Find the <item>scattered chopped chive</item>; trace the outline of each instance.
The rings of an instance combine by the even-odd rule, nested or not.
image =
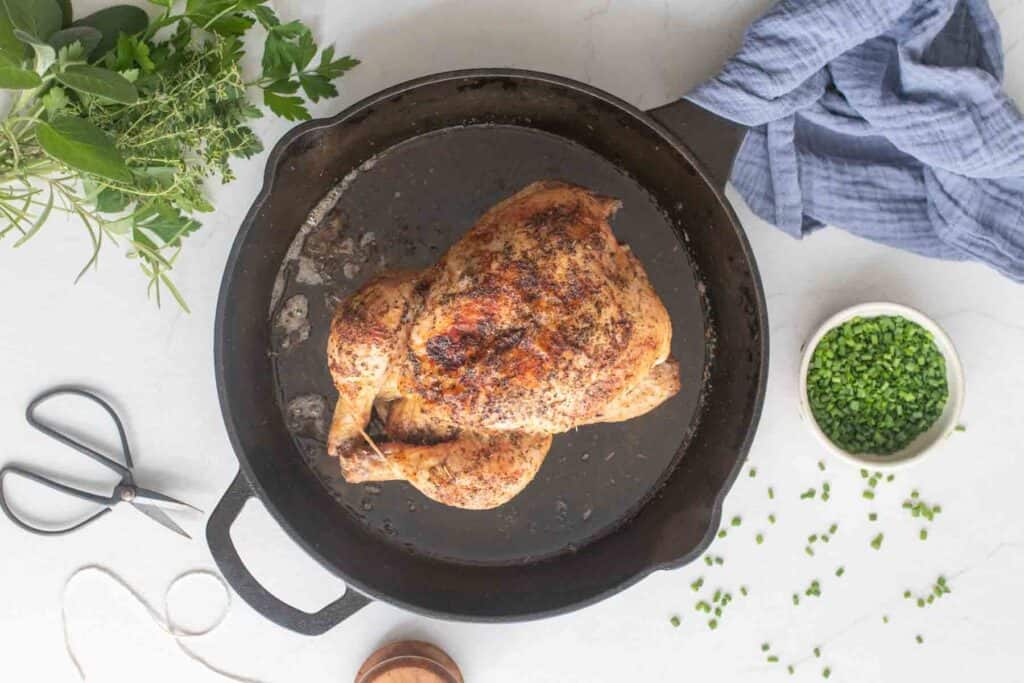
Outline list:
[[[768,520],[771,524],[775,524],[776,522],[776,517],[773,513],[768,515]]]
[[[748,474],[750,478],[755,478],[757,473],[757,472],[756,468],[752,467],[751,467]]]
[[[921,541],[927,540],[928,534],[927,529],[922,528],[919,533],[919,537]]]
[[[941,585],[945,585],[947,581],[945,577],[940,575],[937,580],[937,583]]]
[[[748,590],[746,586],[740,586],[740,592],[744,597],[748,595]]]
[[[764,537],[762,533],[758,533],[755,537],[755,540],[758,545],[763,544],[764,540]]]
[[[792,597],[792,600],[794,605],[798,605],[799,603],[799,595],[795,593],[794,593]]]
[[[829,667],[825,667],[822,671],[822,677],[826,679],[830,677],[831,673],[831,669]]]
[[[816,494],[816,490],[812,488],[801,494],[800,499],[806,499],[813,498]]]
[[[830,498],[830,494],[827,492],[823,492],[821,496],[821,500],[824,501],[828,501]]]
[[[775,495],[774,494],[774,489],[770,486],[768,489],[768,495],[769,499],[774,499]]]
[[[876,521],[878,516],[877,517],[877,513],[873,512],[872,512],[870,513],[869,513],[868,517],[870,521]]]
[[[722,565],[724,564],[724,559],[720,556],[716,556],[714,559],[715,564]]]
[[[874,491],[870,490],[871,489],[867,489],[862,492],[862,497],[866,499],[874,499],[875,497]]]
[[[911,498],[915,499],[919,498],[919,493],[917,490],[913,490],[911,494]]]
[[[825,471],[826,467],[823,461],[818,461],[817,465],[818,465],[819,470],[824,471]]]
[[[716,590],[712,599],[712,603],[716,603],[720,602],[722,593],[720,589]]]
[[[888,476],[887,474],[886,480],[887,482],[891,482],[894,480],[895,476],[894,474],[889,474]]]
[[[845,571],[844,567],[840,566],[835,571],[835,576],[837,577],[841,577],[845,572]]]
[[[716,629],[718,625],[718,621],[715,619],[710,619],[708,622],[708,628],[712,630]]]
[[[870,546],[876,550],[880,549],[884,538],[884,534],[880,533],[871,540]]]
[[[710,566],[713,564],[713,560],[711,556],[705,556],[704,559],[706,565]]]
[[[934,594],[928,596],[926,601],[928,604],[932,604],[933,603],[935,598]]]
[[[740,517],[738,516],[734,516],[731,520],[731,526],[735,527],[739,527],[741,525],[742,521]]]
[[[925,606],[925,602],[923,598],[918,598],[917,601],[917,605],[919,608],[923,608]]]
[[[862,478],[868,478],[869,474],[867,470],[865,469],[860,469],[860,474]]]
[[[670,620],[671,625],[674,627],[679,627],[681,622],[680,618],[677,616],[672,616]]]
[[[889,623],[889,619],[887,615],[883,615],[882,619],[883,623],[887,624]]]
[[[907,599],[911,598],[911,591],[909,590],[905,590],[903,594],[903,597]]]
[[[695,592],[699,591],[702,586],[704,582],[703,578],[699,578],[690,585],[691,589]]]
[[[814,556],[814,552],[812,548],[810,546],[806,546],[804,550],[805,550],[805,553],[809,556]]]
[[[816,647],[813,649],[813,653],[816,658],[820,658],[821,654],[821,652],[820,647]]]
[[[769,655],[766,659],[768,663],[777,663],[779,660],[777,656],[773,655]]]
[[[727,535],[727,531],[724,529],[720,529],[717,535],[718,538],[725,538]]]
[[[877,486],[878,481],[876,477],[872,476],[868,481],[868,483],[869,487],[874,488]]]
[[[720,607],[716,607],[713,611],[715,617],[721,617],[722,615],[722,610]]]
[[[965,432],[966,430],[966,426],[962,424],[959,424],[955,426],[954,430],[958,432]]]
[[[761,644],[761,649],[764,653],[770,649],[770,644],[766,642]]]
[[[828,543],[831,537],[827,534],[822,534],[821,539],[824,543]]]
[[[706,601],[702,600],[697,602],[695,606],[695,611],[702,611],[706,613],[710,613],[711,609],[710,605]]]
[[[795,672],[793,665],[788,665],[787,668],[788,673],[792,676]]]
[[[923,642],[923,638],[919,633],[915,638],[917,643],[920,644],[924,643]]]
[[[838,525],[834,522],[829,528],[829,533],[834,535],[838,529]]]
[[[811,534],[808,538],[808,543],[813,543],[817,541],[818,539],[818,535],[816,534]]]

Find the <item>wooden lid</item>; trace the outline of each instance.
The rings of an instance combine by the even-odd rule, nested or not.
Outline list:
[[[457,665],[445,652],[433,645],[422,641],[399,641],[381,647],[370,656],[360,668],[355,678],[355,683],[465,683]]]

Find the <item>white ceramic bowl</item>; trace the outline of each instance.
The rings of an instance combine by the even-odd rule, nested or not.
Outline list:
[[[962,366],[956,350],[947,334],[932,320],[917,310],[900,304],[885,302],[872,302],[852,306],[832,316],[820,326],[803,347],[799,383],[799,402],[803,421],[831,453],[859,467],[869,467],[873,469],[896,469],[917,461],[952,433],[958,423],[964,399],[965,385]],[[833,328],[855,317],[869,318],[878,316],[901,316],[919,325],[931,333],[936,346],[945,359],[949,395],[943,412],[930,429],[920,435],[904,449],[888,455],[862,454],[853,454],[837,446],[823,433],[812,414],[808,400],[806,378],[811,357],[822,337]]]

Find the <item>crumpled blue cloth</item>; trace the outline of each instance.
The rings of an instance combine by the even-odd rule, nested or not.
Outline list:
[[[1004,67],[998,25],[985,0],[782,0],[748,29],[741,48],[717,76],[686,96],[698,105],[751,128],[740,149],[730,178],[756,214],[798,238],[829,223],[862,237],[927,256],[983,261],[1014,280],[1024,281],[1024,118],[1000,87]]]

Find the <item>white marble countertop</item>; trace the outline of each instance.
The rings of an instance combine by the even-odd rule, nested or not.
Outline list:
[[[764,416],[750,455],[757,478],[741,477],[726,500],[725,516],[742,515],[744,523],[711,548],[726,564],[656,573],[620,595],[580,612],[529,624],[483,625],[437,622],[376,602],[321,638],[293,635],[265,621],[237,599],[224,625],[192,646],[219,667],[262,681],[350,681],[361,659],[382,642],[407,637],[431,640],[451,652],[470,682],[736,680],[785,678],[784,664],[795,661],[799,680],[819,679],[826,664],[837,681],[1011,680],[1024,663],[1024,590],[1024,520],[1019,503],[1024,476],[1024,361],[1024,289],[980,265],[941,263],[894,251],[829,230],[799,244],[758,220],[730,193],[758,258],[768,298],[773,361]],[[193,313],[148,304],[137,267],[112,248],[104,252],[100,269],[73,287],[71,280],[88,253],[87,235],[78,225],[51,220],[37,238],[20,249],[0,248],[2,390],[0,396],[1,461],[24,461],[62,468],[77,458],[28,428],[22,416],[27,401],[44,387],[69,382],[94,386],[115,399],[127,424],[141,476],[159,477],[162,489],[211,511],[238,468],[219,415],[212,367],[213,311],[222,269],[236,228],[258,189],[266,154],[237,165],[238,181],[211,189],[218,211],[189,242],[176,273]],[[626,0],[393,0],[387,3],[278,1],[279,11],[315,25],[319,37],[365,60],[342,84],[342,97],[313,108],[323,116],[396,82],[437,71],[472,66],[513,66],[553,72],[592,83],[645,108],[666,102],[713,73],[768,1]],[[944,325],[960,350],[967,377],[966,425],[931,458],[883,485],[875,502],[862,499],[859,473],[829,458],[800,423],[795,395],[799,345],[822,318],[848,304],[890,298],[922,309]],[[0,670],[5,680],[76,681],[64,651],[60,621],[61,587],[72,569],[94,562],[109,566],[157,603],[168,581],[186,569],[213,566],[204,541],[184,542],[129,511],[120,510],[86,531],[62,539],[39,539],[0,522]],[[91,681],[221,681],[185,657],[124,594],[98,578],[83,578],[66,600],[72,636]],[[273,591],[302,608],[314,609],[338,595],[340,584],[296,549],[258,504],[251,504],[235,527],[235,537],[256,573]],[[1024,102],[1024,1],[995,0],[1007,53],[1007,88]],[[700,575],[708,586],[749,586],[750,597],[736,600],[715,632],[696,614],[690,583]],[[925,543],[900,504],[913,487],[944,506]],[[171,601],[180,616],[208,612],[218,595],[198,586],[183,586]],[[926,591],[941,573],[954,591],[924,610],[901,598],[904,590]],[[841,530],[811,558],[803,553],[806,536],[836,521]],[[799,492],[829,479],[833,497],[828,504],[799,500]],[[258,130],[268,149],[290,125],[265,117]],[[820,578],[823,596],[792,605],[790,596]],[[195,514],[183,523],[201,540],[206,519]],[[783,664],[768,665],[759,645],[768,640]],[[877,529],[886,532],[880,551],[868,546]]]

